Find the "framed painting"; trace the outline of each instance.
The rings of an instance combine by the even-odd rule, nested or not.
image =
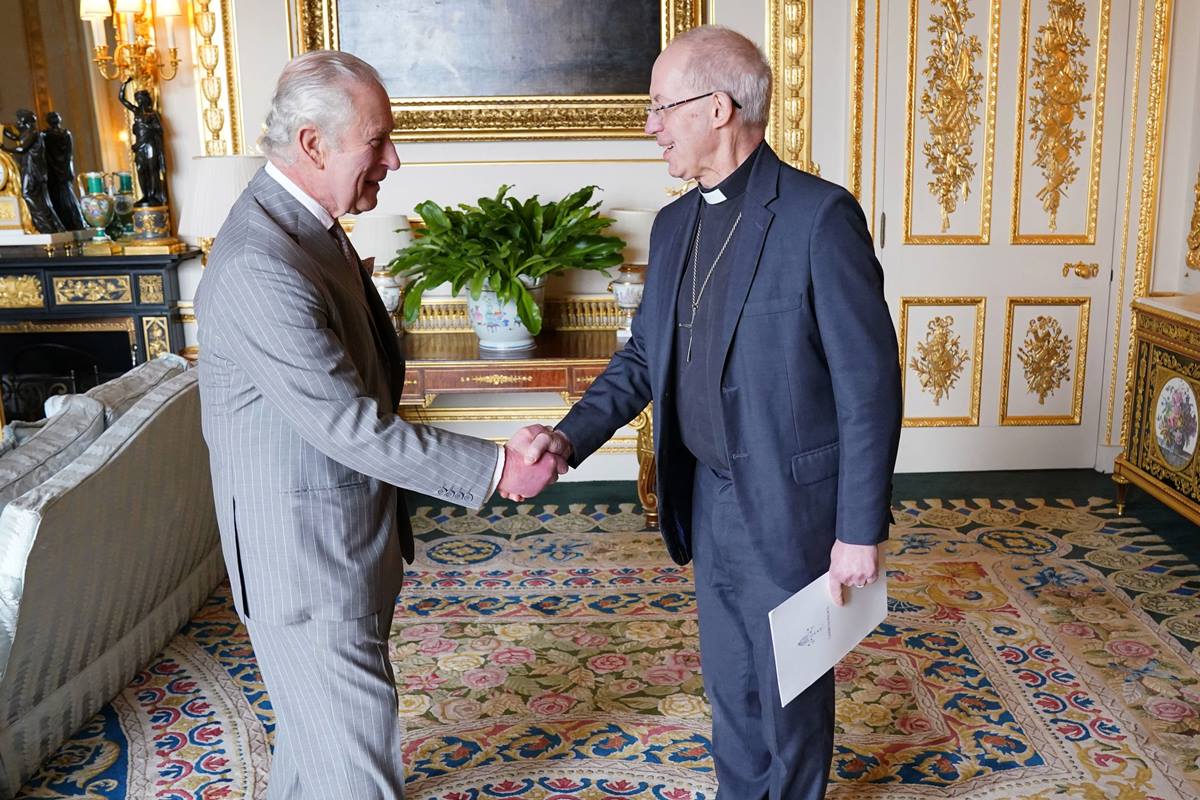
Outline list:
[[[291,0],[296,53],[317,49],[338,49],[355,54],[378,68],[392,101],[397,141],[591,138],[635,138],[643,136],[650,71],[655,58],[676,34],[703,23],[703,0],[461,0],[434,2],[427,0]]]

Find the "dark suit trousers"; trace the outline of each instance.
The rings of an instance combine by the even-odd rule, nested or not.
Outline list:
[[[832,671],[781,709],[767,613],[795,591],[772,584],[753,549],[729,479],[698,463],[693,504],[693,556],[699,616],[701,661],[705,688],[713,709],[713,750],[718,781],[718,800],[817,800],[824,797],[833,748],[834,686]]]

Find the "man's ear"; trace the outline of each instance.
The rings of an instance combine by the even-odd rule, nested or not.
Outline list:
[[[729,97],[722,92],[718,92],[713,95],[714,100],[711,117],[714,128],[720,128],[730,123],[733,115],[733,107]]]
[[[318,129],[312,126],[304,126],[297,132],[297,150],[301,157],[309,162],[318,169],[323,168],[324,158],[321,135]]]

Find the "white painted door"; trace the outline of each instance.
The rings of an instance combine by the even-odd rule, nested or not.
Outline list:
[[[881,218],[873,221],[890,306],[895,314],[904,368],[905,422],[898,467],[899,471],[1074,467],[1093,466],[1102,415],[1105,335],[1119,196],[1120,140],[1129,0],[894,0],[883,3],[880,88]]]

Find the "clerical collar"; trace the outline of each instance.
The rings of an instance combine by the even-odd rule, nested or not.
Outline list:
[[[709,204],[718,204],[741,195],[745,191],[753,165],[762,147],[761,143],[734,171],[716,186],[710,189],[700,186],[700,196]]]

